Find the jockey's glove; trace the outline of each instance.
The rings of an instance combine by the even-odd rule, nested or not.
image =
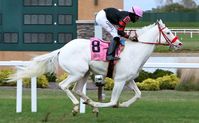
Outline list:
[[[129,37],[129,38],[131,41],[138,42],[138,40],[137,36],[132,36],[134,37],[130,36]]]

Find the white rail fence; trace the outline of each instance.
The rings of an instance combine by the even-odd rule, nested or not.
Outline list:
[[[191,39],[192,37],[193,39],[193,34],[199,34],[199,29],[171,29],[172,33],[173,31],[175,35],[180,34],[189,34]]]
[[[31,111],[33,112],[37,112],[37,88],[36,90],[37,86],[36,77],[32,77],[31,80]],[[17,80],[16,96],[16,111],[17,113],[22,112],[22,80],[20,79],[21,80]],[[24,66],[28,64],[28,62],[26,61],[0,61],[0,66],[10,66],[8,67],[12,66],[17,67],[18,71],[20,68],[20,66]]]
[[[31,112],[37,112],[37,82],[36,77],[31,77]],[[22,112],[22,97],[23,87],[23,83],[21,79],[19,80],[17,80],[16,93],[16,112],[18,113]],[[20,70],[20,67],[27,65],[30,62],[26,61],[0,61],[0,66],[15,67],[18,69],[16,70]],[[80,113],[84,113],[85,111],[85,104],[84,106],[83,101],[84,100],[80,99]],[[86,95],[86,85],[83,89],[83,91]]]
[[[33,112],[37,112],[37,88],[36,90],[37,86],[36,77],[32,77],[31,80],[31,111]],[[22,80],[20,79],[21,80],[17,80],[17,84],[16,97],[16,112],[22,112]],[[20,66],[23,66],[28,64],[28,62],[26,61],[0,61],[0,66],[10,66],[8,67],[13,66],[18,68],[16,69],[20,69]]]
[[[155,63],[147,62],[144,66],[144,68],[185,68],[198,69],[199,67],[199,63]],[[31,112],[37,112],[37,86],[36,77],[32,77],[31,80]],[[16,112],[18,113],[22,112],[22,80],[18,80],[17,82],[16,95]],[[23,66],[28,64],[28,61],[0,61],[0,66],[13,66],[18,67]],[[85,111],[85,105],[84,105],[82,100],[80,100],[80,113],[84,113]],[[86,84],[83,90],[83,91],[86,95]]]

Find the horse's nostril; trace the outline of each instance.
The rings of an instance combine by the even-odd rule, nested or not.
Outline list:
[[[182,46],[184,44],[180,43],[179,42],[179,46]]]

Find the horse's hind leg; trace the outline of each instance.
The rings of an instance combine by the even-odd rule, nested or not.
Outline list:
[[[59,83],[60,88],[65,91],[68,97],[70,98],[74,105],[79,105],[79,101],[77,99],[72,93],[69,89],[69,88],[71,84],[72,83],[79,80],[81,77],[72,75],[69,75],[66,79]]]
[[[85,101],[87,101],[91,99],[84,94],[83,93],[83,88],[85,85],[87,81],[89,74],[89,72],[87,72],[84,77],[79,80],[76,84],[76,85],[73,90],[73,92],[79,96]]]
[[[90,98],[83,93],[83,88],[85,85],[87,81],[89,74],[89,72],[87,72],[83,78],[79,81],[77,83],[73,90],[74,90],[74,93],[81,97],[85,102],[83,103],[88,104],[90,104],[88,103],[93,102]],[[93,113],[97,113],[96,116],[99,112],[98,108],[94,107],[93,108]],[[76,105],[73,109],[74,112],[77,112],[77,108]],[[79,107],[78,108],[79,110]]]
[[[127,86],[131,89],[134,90],[135,94],[136,95],[127,101],[120,104],[119,103],[119,107],[127,107],[133,103],[138,99],[141,98],[141,92],[137,86],[134,80],[131,80],[128,84]]]
[[[81,97],[82,94],[83,96],[82,90],[83,92],[83,88],[85,84],[89,74],[89,72],[87,72],[84,77],[79,80],[76,84],[72,91],[73,91],[73,93]],[[74,116],[75,115],[79,112],[79,103],[78,105],[74,105],[72,112]],[[84,99],[84,100],[88,100],[86,99],[88,98]]]

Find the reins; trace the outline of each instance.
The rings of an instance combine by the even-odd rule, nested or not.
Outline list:
[[[159,23],[158,22],[155,24],[158,24],[159,34],[159,40],[156,42],[144,42],[138,41],[138,43],[149,44],[154,45],[152,44],[159,45],[170,46],[170,47],[174,46],[173,43],[178,40],[178,38],[176,35],[174,39],[170,40],[166,35],[166,33],[165,35],[163,31],[166,27],[166,26],[162,28],[161,28]],[[168,44],[164,43],[161,43],[161,36],[162,34],[165,39],[167,43]]]

